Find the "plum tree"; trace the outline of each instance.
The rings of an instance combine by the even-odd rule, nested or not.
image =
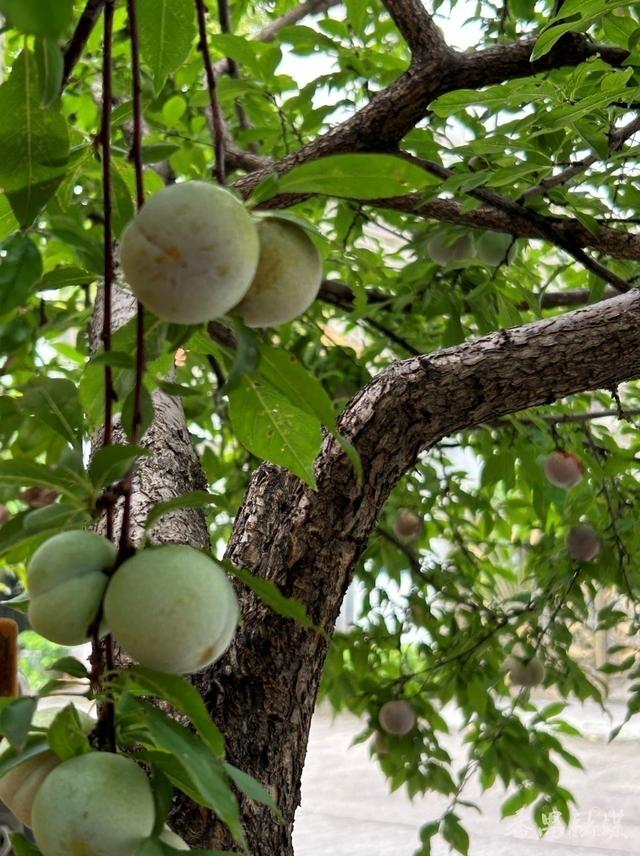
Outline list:
[[[534,656],[528,659],[516,657],[510,657],[507,661],[508,674],[513,685],[530,688],[541,684],[545,676],[545,670],[544,666],[538,657]]]
[[[215,185],[200,181],[190,181],[164,188],[152,197],[126,228],[121,239],[120,258],[127,283],[143,305],[163,320],[186,324],[197,324],[223,315],[241,300],[249,288],[258,264],[259,244],[257,231],[252,219],[240,201],[228,191]]]
[[[106,621],[114,636],[127,654],[143,665],[161,671],[178,674],[195,672],[218,659],[230,644],[238,621],[239,609],[235,593],[223,569],[209,557],[190,547],[179,545],[165,545],[140,551],[121,566],[108,587],[104,604]]]
[[[10,770],[0,778],[0,798],[20,822],[31,828],[32,824],[31,818],[33,803],[42,784],[51,771],[61,763],[61,759],[50,749],[35,756],[29,758]],[[48,727],[62,707],[53,707],[37,711],[33,718],[33,725]],[[82,711],[78,711],[83,730],[88,734],[96,724],[93,718]],[[0,745],[0,757],[9,747],[9,743],[5,738]]]
[[[389,701],[381,706],[378,716],[378,720],[381,727],[386,733],[397,736],[403,736],[407,734],[415,727],[416,721],[416,715],[410,703],[403,699]]]
[[[473,239],[468,235],[464,234],[452,241],[447,241],[444,236],[440,234],[436,234],[428,239],[426,246],[427,252],[432,259],[441,266],[445,266],[473,258],[475,254]]]
[[[423,522],[421,518],[414,512],[408,509],[401,509],[398,513],[394,522],[394,531],[401,537],[411,539],[418,537],[422,530]]]
[[[556,450],[547,456],[544,465],[545,474],[549,482],[555,486],[567,489],[576,485],[583,479],[584,473],[584,466],[582,462],[575,454],[561,450]]]
[[[322,278],[322,261],[319,251],[304,229],[289,220],[270,216],[259,221],[257,226],[260,242],[260,252],[257,270],[248,291],[242,300],[233,310],[250,327],[268,327],[291,321],[305,312],[317,297]]]
[[[97,615],[108,580],[105,572],[114,564],[117,551],[112,543],[96,533],[76,530],[58,534],[44,542],[33,555],[27,569],[27,587],[30,597],[28,616],[33,629],[52,642],[64,645],[79,645],[88,639],[88,630]]]
[[[596,557],[600,551],[600,542],[596,530],[591,526],[587,524],[580,524],[571,528],[567,536],[566,542],[567,548],[572,559],[579,561],[589,561]]]
[[[155,808],[153,794],[146,775],[135,762],[121,755],[105,752],[92,752],[77,756],[60,764],[46,777],[35,798],[32,813],[32,826],[35,839],[44,856],[69,856],[74,853],[87,856],[134,856],[143,841],[151,835],[155,819]]]

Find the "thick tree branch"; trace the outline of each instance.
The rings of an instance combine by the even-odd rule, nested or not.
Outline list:
[[[434,54],[443,54],[449,51],[442,35],[421,0],[383,0],[384,4],[411,51],[413,62],[419,64]]]
[[[529,58],[535,39],[529,39],[468,53],[449,52],[433,57],[429,56],[420,66],[414,66],[345,122],[274,164],[240,179],[235,186],[245,196],[272,171],[282,175],[298,164],[324,156],[343,152],[386,151],[395,149],[402,138],[424,117],[430,103],[440,95],[463,88],[477,88],[511,79],[529,76],[546,70],[577,65],[597,54],[613,65],[620,65],[629,55],[624,49],[593,44],[585,36],[567,35],[561,39],[547,55],[535,63],[531,63]]]
[[[414,215],[478,229],[486,229],[513,234],[518,237],[549,239],[529,217],[504,212],[491,207],[482,207],[467,211],[459,203],[449,200],[437,199],[421,204],[420,194],[410,194],[406,196],[376,200],[369,203],[377,207],[403,211]],[[613,229],[601,223],[597,237],[574,219],[547,216],[546,220],[553,224],[555,230],[568,236],[578,246],[590,248],[616,258],[633,259],[640,259],[640,235]]]

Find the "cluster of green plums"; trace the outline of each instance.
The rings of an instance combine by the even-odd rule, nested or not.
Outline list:
[[[126,654],[142,665],[167,673],[182,674],[196,672],[218,659],[229,645],[237,625],[239,610],[234,590],[223,569],[208,556],[189,546],[169,544],[143,549],[122,563],[115,574],[111,573],[116,561],[116,548],[109,540],[94,532],[78,530],[58,534],[43,543],[34,553],[27,568],[27,587],[30,598],[28,616],[34,630],[52,642],[68,646],[86,643],[92,626],[103,612],[99,635],[110,632]]]
[[[121,755],[94,751],[63,761],[50,749],[20,763],[0,779],[0,797],[20,822],[32,829],[37,843],[44,856],[70,856],[75,853],[84,856],[134,856],[144,842],[153,835],[156,813],[153,793],[147,776],[135,762]],[[175,850],[188,851],[190,846],[166,826],[157,837]],[[43,727],[49,726],[60,708],[50,708],[35,714],[34,724]],[[88,734],[96,724],[91,717],[78,711],[83,728]]]
[[[123,232],[120,248],[120,259],[125,280],[140,302],[162,320],[185,324],[200,324],[227,314],[238,315],[248,327],[265,327],[281,324],[300,316],[315,300],[321,283],[322,265],[318,250],[304,229],[291,220],[271,215],[251,215],[237,198],[226,189],[201,181],[189,181],[166,187],[150,198]]]

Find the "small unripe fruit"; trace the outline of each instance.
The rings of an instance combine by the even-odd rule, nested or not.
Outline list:
[[[228,190],[198,180],[167,186],[150,198],[122,234],[120,249],[120,258],[126,281],[141,303],[162,320],[185,324],[201,323],[223,315],[239,302],[247,292],[256,270],[259,250],[258,234],[250,216],[242,204]]]
[[[32,826],[32,809],[35,798],[42,784],[51,771],[61,763],[60,759],[52,750],[48,750],[27,760],[12,769],[0,778],[0,799],[21,823],[28,827]],[[37,711],[33,718],[33,724],[47,728],[62,708],[56,707]],[[83,728],[88,735],[95,723],[93,719],[82,711],[78,711]],[[10,747],[6,739],[0,743],[0,755]]]
[[[583,479],[584,471],[584,466],[579,458],[572,453],[561,451],[553,451],[546,459],[544,465],[545,474],[549,482],[555,486],[567,489],[576,485]]]
[[[427,251],[432,260],[442,266],[445,266],[455,262],[463,261],[474,257],[474,247],[472,238],[467,235],[462,235],[450,243],[445,241],[441,235],[437,235],[430,237],[426,244]]]
[[[589,524],[581,524],[571,528],[567,536],[566,544],[571,558],[578,561],[589,561],[597,556],[600,550],[600,544],[598,536],[595,530]]]
[[[0,526],[4,525],[10,519],[11,515],[7,508],[2,504],[0,504]]]
[[[191,849],[187,843],[183,839],[170,829],[165,826],[159,837],[160,840],[174,849],[182,851],[188,851]]]
[[[34,837],[44,856],[133,856],[153,831],[155,816],[154,798],[146,775],[133,761],[121,755],[105,752],[93,752],[75,757],[62,763],[47,776],[35,798],[32,814]]]
[[[530,688],[541,684],[545,676],[545,669],[542,662],[535,656],[528,660],[512,657],[507,662],[511,683],[516,686]]]
[[[113,544],[102,536],[92,532],[79,530],[61,533],[47,540],[33,554],[27,570],[27,587],[30,597],[28,616],[34,630],[49,640],[58,644],[71,646],[81,644],[87,640],[89,628],[97,615],[109,577],[104,572],[115,563],[117,551]]]
[[[395,700],[384,703],[380,709],[378,716],[378,720],[382,729],[389,734],[399,736],[407,735],[415,726],[416,722],[416,716],[414,711],[410,704],[404,700]]]
[[[509,263],[513,260],[516,250],[512,236],[504,233],[489,232],[484,233],[479,239],[476,244],[478,258],[487,265],[496,266],[505,263]]]
[[[22,491],[18,494],[18,498],[25,502],[33,509],[44,508],[54,503],[59,494],[54,490],[35,486]]]
[[[247,326],[256,328],[279,325],[295,319],[304,313],[317,297],[322,278],[322,260],[315,245],[303,228],[292,222],[274,217],[269,217],[260,221],[257,226],[260,243],[260,251],[258,267],[248,292],[233,311],[241,317]]]
[[[423,523],[420,517],[412,511],[407,509],[402,509],[398,514],[394,522],[395,533],[404,538],[415,538],[421,533]]]
[[[380,731],[376,731],[376,732],[371,745],[372,750],[379,755],[387,754],[389,750],[387,741],[384,733]]]
[[[106,622],[119,644],[130,657],[145,666],[160,671],[177,674],[196,672],[219,658],[231,642],[239,616],[239,609],[234,590],[223,569],[209,557],[191,547],[179,545],[164,545],[142,550],[123,564],[112,579],[107,591],[104,604]]]

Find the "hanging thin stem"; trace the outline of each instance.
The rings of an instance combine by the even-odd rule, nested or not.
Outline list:
[[[136,0],[127,0],[127,7],[129,23],[132,66],[133,134],[131,150],[131,158],[134,164],[137,210],[141,209],[145,202],[142,151],[143,128],[142,123],[142,98],[139,38]],[[130,437],[132,444],[138,440],[143,419],[142,410],[142,397],[145,361],[144,335],[145,331],[144,316],[144,308],[138,300],[136,322],[136,377],[135,382],[133,416]],[[130,531],[131,515],[132,472],[125,478],[123,512],[119,547],[120,559],[126,558],[132,548]]]
[[[206,21],[207,10],[204,0],[195,0],[199,31],[199,48],[202,53],[208,89],[213,129],[215,160],[214,175],[220,185],[224,185],[226,181],[224,131],[224,119],[218,97],[216,79],[208,45]]]

